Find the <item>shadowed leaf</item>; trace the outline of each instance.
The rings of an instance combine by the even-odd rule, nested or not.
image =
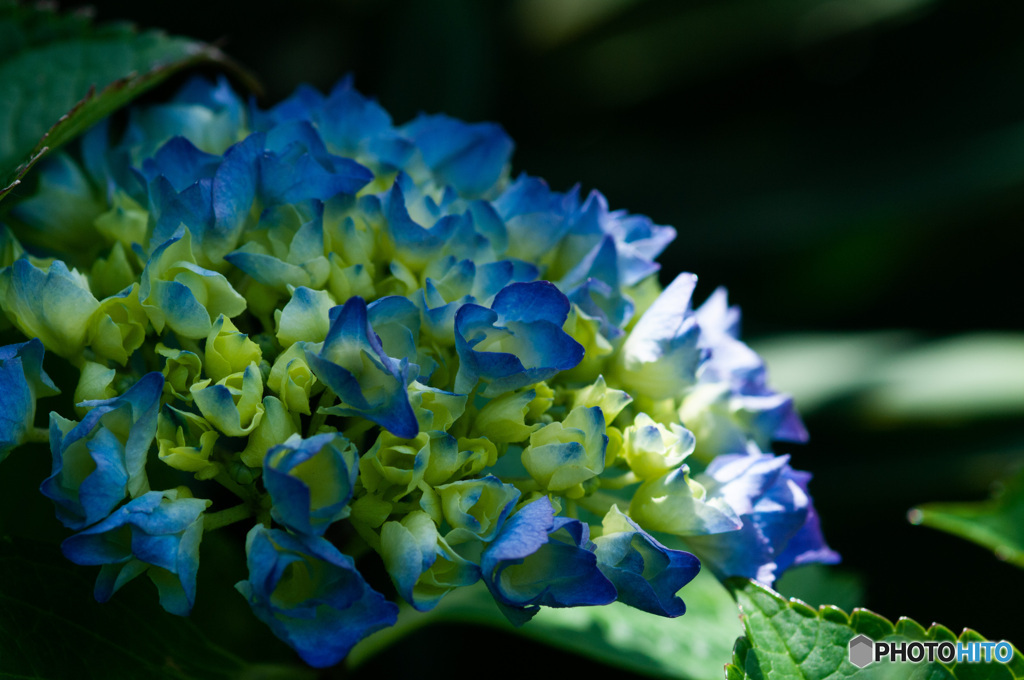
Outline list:
[[[228,66],[244,80],[249,78],[214,46],[156,31],[141,32],[127,24],[93,25],[85,13],[59,14],[47,5],[23,5],[0,0],[0,198],[9,193],[42,155],[62,145],[153,86],[184,69],[206,63]]]

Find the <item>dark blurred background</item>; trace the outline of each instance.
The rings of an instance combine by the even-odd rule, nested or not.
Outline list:
[[[1024,626],[1017,612],[1024,574],[970,543],[906,522],[906,510],[925,501],[979,499],[1024,460],[1024,310],[1021,265],[1024,243],[1024,4],[1018,1],[858,0],[291,0],[287,3],[151,2],[61,2],[62,6],[93,5],[100,20],[124,19],[217,43],[264,82],[266,105],[284,97],[303,81],[325,90],[348,72],[402,123],[422,110],[502,123],[517,143],[512,170],[545,177],[555,189],[599,188],[614,208],[625,208],[678,228],[679,237],[663,257],[662,283],[681,270],[701,276],[700,298],[722,284],[744,311],[744,336],[766,354],[777,386],[794,392],[813,437],[809,445],[777,447],[817,477],[812,487],[828,538],[845,560],[832,577],[842,606],[862,604],[892,619],[905,615],[1024,644]],[[411,639],[410,652],[364,666],[366,674],[392,671],[434,643],[428,635]],[[459,629],[467,647],[488,633]],[[524,654],[538,653],[533,643],[517,640]]]

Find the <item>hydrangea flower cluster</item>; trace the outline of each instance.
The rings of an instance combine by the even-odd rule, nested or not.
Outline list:
[[[789,397],[768,387],[763,361],[738,338],[739,313],[721,289],[694,307],[695,276],[683,273],[661,291],[655,259],[676,233],[641,216],[611,210],[601,193],[555,192],[540,178],[508,175],[513,144],[500,126],[425,114],[402,126],[345,79],[326,96],[308,87],[268,111],[244,102],[226,83],[195,80],[170,103],[134,110],[118,136],[104,123],[87,134],[73,153],[55,154],[39,172],[39,190],[13,208],[0,251],[0,304],[10,328],[30,339],[0,348],[0,458],[32,436],[36,399],[58,391],[42,367],[44,348],[75,368],[77,413],[49,414],[52,473],[40,486],[72,534],[62,548],[74,563],[102,566],[94,594],[102,601],[143,572],[154,582],[166,611],[186,615],[194,603],[202,534],[246,520],[249,577],[235,586],[261,620],[314,667],[335,664],[362,638],[395,622],[398,598],[425,612],[453,590],[482,581],[509,620],[524,623],[541,608],[622,603],[665,617],[684,614],[680,592],[704,563],[721,576],[750,576],[769,582],[790,565],[839,559],[825,544],[803,474],[769,451],[772,441],[803,441],[807,435]],[[368,585],[354,556],[375,551],[395,587],[389,598]],[[207,479],[237,494],[238,502],[221,509]],[[154,491],[158,478],[178,485]]]

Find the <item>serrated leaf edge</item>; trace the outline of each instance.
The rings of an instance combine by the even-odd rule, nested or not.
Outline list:
[[[834,605],[822,605],[816,609],[798,598],[787,598],[763,583],[750,579],[730,578],[724,583],[735,598],[738,590],[753,588],[768,596],[782,607],[788,607],[805,615],[812,611],[816,617],[826,621],[831,621],[823,615],[836,616],[838,612],[846,616],[848,626],[857,634],[864,634],[864,630],[855,626],[853,621],[871,620],[883,622],[890,630],[890,634],[896,633],[902,622],[910,622],[925,631],[926,641],[944,641],[949,639],[943,633],[951,634],[956,642],[977,640],[988,641],[988,639],[973,629],[965,627],[958,637],[949,628],[935,621],[926,629],[913,619],[905,616],[900,617],[894,625],[889,619],[866,608],[856,607],[848,615],[840,608]],[[747,677],[744,670],[746,655],[754,646],[745,634],[739,637],[733,645],[733,659],[724,665],[726,680],[741,680]],[[737,599],[741,621],[745,621],[747,614],[742,603]],[[1011,642],[1015,658],[1021,658],[1021,651]],[[948,669],[952,668],[943,664]]]
[[[28,159],[14,170],[10,183],[0,189],[1,202],[21,181],[32,168],[45,154],[72,139],[75,134],[55,145],[47,143],[53,134],[68,120],[92,101],[131,86],[137,86],[139,95],[156,84],[165,71],[171,71],[167,75],[206,63],[220,64],[247,89],[258,96],[262,93],[263,89],[256,77],[214,45],[187,38],[190,42],[185,49],[188,56],[180,60],[167,60],[158,62],[141,74],[135,71],[109,83],[97,94],[95,85],[91,86],[87,94],[76,103],[51,126],[31,151]],[[166,32],[157,30],[141,32],[131,23],[125,27],[135,35],[150,35],[170,37]],[[35,10],[57,12],[43,3],[36,3]]]

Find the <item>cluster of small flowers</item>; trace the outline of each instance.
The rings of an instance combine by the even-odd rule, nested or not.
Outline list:
[[[39,170],[39,190],[13,208],[0,251],[0,306],[11,325],[31,340],[0,348],[0,384],[7,412],[0,426],[0,459],[30,436],[37,399],[58,391],[42,367],[44,347],[77,368],[77,420],[50,413],[51,474],[40,486],[69,530],[62,552],[75,563],[102,566],[94,594],[100,601],[143,572],[153,579],[164,609],[184,616],[193,606],[202,533],[236,521],[253,521],[246,543],[249,577],[236,585],[257,616],[313,666],[333,665],[361,638],[396,621],[397,605],[369,586],[350,555],[367,546],[379,555],[398,595],[417,610],[429,610],[453,589],[482,581],[512,622],[525,622],[542,606],[602,605],[616,600],[663,617],[685,612],[677,592],[697,574],[701,558],[718,574],[772,579],[791,564],[839,559],[825,544],[806,488],[809,476],[768,452],[772,441],[802,441],[807,436],[789,398],[768,387],[762,360],[738,339],[739,312],[718,289],[697,309],[690,303],[697,277],[684,273],[661,291],[654,260],[676,231],[610,208],[601,193],[554,192],[540,178],[507,176],[512,143],[501,127],[424,114],[402,127],[345,79],[326,96],[307,87],[268,111],[242,101],[226,83],[195,80],[170,103],[133,110],[116,143],[107,123],[91,130],[71,154],[56,154]],[[239,496],[240,504],[211,513],[196,481],[215,480]],[[682,537],[691,552],[667,547],[650,532]],[[150,490],[159,478],[178,487]]]

